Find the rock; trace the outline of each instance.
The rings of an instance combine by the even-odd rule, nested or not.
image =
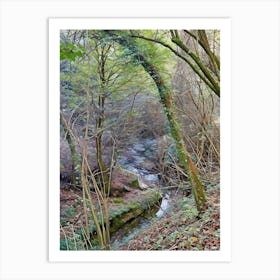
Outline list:
[[[141,190],[145,190],[149,188],[145,183],[140,180],[139,182],[140,184],[140,186],[139,186]]]
[[[126,192],[130,192],[131,190],[132,189],[124,185],[123,186],[123,191]]]
[[[146,150],[144,144],[140,143],[135,144],[133,145],[133,149],[138,152],[144,152]]]
[[[150,160],[147,159],[141,164],[142,168],[143,168],[147,170],[151,170],[155,168],[155,163]]]
[[[151,150],[156,150],[157,148],[157,140],[155,139],[145,139],[144,143],[145,147]]]
[[[127,170],[132,172],[136,174],[138,174],[139,170],[136,168],[132,166],[127,166],[126,168]]]
[[[126,201],[125,199],[113,199],[115,203],[114,207],[109,210],[110,230],[111,234],[115,232],[127,223],[132,221],[137,218],[149,211],[158,211],[162,200],[162,197],[160,193],[152,189],[149,189],[145,191],[137,191],[139,192],[136,198],[133,200]],[[91,232],[94,237],[96,233],[96,226],[92,223]],[[98,219],[101,220],[101,218]]]
[[[133,161],[136,166],[139,165],[141,165],[145,162],[146,158],[142,156],[134,156],[134,161]]]
[[[141,185],[140,180],[138,174],[136,177],[132,177],[131,180],[128,181],[128,185],[133,188],[140,189],[141,189]]]
[[[143,175],[143,180],[147,181],[154,182],[158,183],[159,181],[158,175],[156,174],[149,174],[144,176]]]
[[[146,189],[146,188],[142,183],[139,175],[133,172],[126,169],[122,168],[118,165],[114,170],[112,176],[112,194],[114,197],[118,196],[122,196],[124,192],[131,191],[132,189],[141,190]]]
[[[136,200],[131,201],[126,204],[118,205],[118,208],[111,210],[110,213],[111,232],[114,232],[120,228],[125,224],[130,221],[138,217],[143,214],[147,211],[151,210],[151,208],[155,207],[159,208],[160,203],[162,199],[161,193],[151,189],[147,190],[139,193],[139,195]]]

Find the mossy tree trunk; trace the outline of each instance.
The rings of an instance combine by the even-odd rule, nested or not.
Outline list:
[[[179,32],[176,30],[171,30],[171,37],[172,42],[178,46],[183,52],[193,60],[209,83],[211,84],[211,88],[218,97],[220,97],[220,91],[219,68],[219,62],[216,56],[212,53],[210,49],[205,31],[203,32],[204,31],[199,32],[200,43],[204,48],[210,60],[210,63],[211,67],[208,67],[203,63],[199,56],[192,52],[179,36]],[[211,68],[212,68],[214,72],[211,71]]]
[[[192,160],[191,156],[187,149],[183,139],[183,135],[176,117],[173,104],[172,92],[168,86],[165,83],[155,65],[151,64],[137,47],[136,43],[134,39],[129,37],[116,35],[113,31],[104,31],[110,38],[114,40],[130,51],[134,60],[141,65],[154,81],[157,87],[160,97],[161,102],[164,108],[169,124],[171,130],[171,134],[175,141],[176,145],[176,150],[179,162],[184,169],[186,173],[190,176],[193,194],[195,199],[197,209],[200,212],[204,210],[206,206],[206,200],[205,191],[199,175],[199,173],[195,165]]]
[[[176,144],[176,151],[178,159],[180,163],[186,172],[190,176],[192,187],[193,193],[196,203],[197,208],[199,212],[205,209],[206,202],[206,198],[204,188],[201,181],[198,171],[192,159],[190,154],[187,150],[186,146],[183,139],[183,135],[174,110],[173,100],[172,95],[172,91],[166,86],[164,81],[157,70],[154,66],[150,64],[142,59],[142,64],[145,69],[150,75],[153,79],[157,86],[161,101],[164,107],[171,131],[171,134]]]
[[[194,38],[203,49],[207,55],[210,61],[210,65],[209,66],[214,74],[215,74],[218,80],[220,80],[220,60],[215,53],[211,50],[210,43],[209,41],[205,30],[198,30],[194,31],[184,30],[184,32]],[[195,33],[196,31],[196,35]]]
[[[184,32],[194,38],[203,49],[209,59],[209,65],[205,63],[203,59],[199,55],[195,53],[190,50],[185,42],[186,40],[180,38],[179,30],[170,30],[171,40],[178,48],[173,48],[175,47],[161,40],[153,38],[146,37],[136,33],[129,35],[133,38],[138,38],[158,44],[159,44],[168,49],[174,54],[188,64],[191,68],[208,87],[220,98],[220,60],[211,49],[205,30],[197,30],[198,35],[185,29]]]

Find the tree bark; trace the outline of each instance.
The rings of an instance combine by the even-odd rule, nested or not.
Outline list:
[[[197,55],[191,51],[190,50],[182,41],[177,34],[172,37],[172,42],[176,44],[179,47],[188,55],[192,58],[201,70],[206,78],[214,88],[214,93],[218,96],[220,97],[220,84],[218,80],[216,79],[215,78],[210,71],[210,69],[205,66]]]
[[[151,77],[154,81],[157,87],[162,105],[163,105],[169,124],[171,130],[171,134],[175,141],[176,145],[176,150],[179,162],[190,177],[191,181],[192,189],[196,204],[197,210],[200,212],[204,210],[206,206],[206,200],[205,191],[200,178],[198,170],[193,162],[184,142],[182,133],[178,122],[176,116],[174,109],[172,97],[172,91],[166,85],[159,72],[156,67],[147,60],[139,49],[138,49],[134,39],[128,37],[120,36],[116,35],[113,31],[107,30],[106,33],[114,40],[120,44],[124,47],[129,49],[132,54],[133,59],[139,63]]]
[[[191,156],[187,150],[186,146],[183,139],[183,135],[174,110],[172,94],[171,90],[165,85],[164,81],[155,67],[150,64],[142,58],[142,64],[145,69],[150,75],[153,79],[158,89],[161,101],[164,107],[171,131],[171,134],[176,144],[176,148],[177,156],[181,165],[189,176],[191,180],[193,193],[196,203],[197,210],[200,212],[205,209],[206,203],[206,198],[204,188],[201,181],[198,170],[192,160]]]
[[[99,76],[101,83],[101,91],[98,98],[98,112],[96,122],[96,127],[97,131],[96,138],[96,149],[98,166],[101,174],[101,183],[103,191],[106,196],[110,196],[112,194],[112,190],[111,186],[110,177],[108,173],[108,169],[103,159],[102,138],[104,128],[105,112],[105,100],[106,96],[105,92],[106,82],[105,72],[106,56],[106,51],[103,46],[98,62],[99,64]]]
[[[210,61],[212,66],[211,68],[207,66],[201,61],[200,57],[191,51],[183,42],[180,38],[178,32],[171,30],[171,34],[172,38],[171,41],[181,49],[185,54],[181,53],[170,45],[157,39],[150,38],[136,34],[132,34],[130,38],[138,38],[159,44],[170,50],[173,53],[181,59],[185,61],[191,68],[214,93],[220,98],[220,77],[219,70],[220,64],[219,60],[210,49],[208,40],[205,31],[199,32],[201,40],[197,40],[201,46],[205,51]],[[196,39],[197,37],[193,34],[186,30],[183,31]],[[212,72],[216,75],[214,77],[211,72]]]

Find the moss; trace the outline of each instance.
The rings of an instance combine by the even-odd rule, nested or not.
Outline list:
[[[131,209],[142,206],[138,203],[140,202],[135,201],[131,201],[133,202],[130,202],[129,207]]]
[[[133,179],[129,182],[128,183],[129,187],[138,188],[140,188],[140,184],[139,179],[138,177]]]
[[[121,182],[129,187],[139,189],[141,189],[141,185],[140,180],[138,175],[131,171],[125,169],[119,166],[117,166],[114,171],[115,174]]]
[[[118,211],[113,211],[110,213],[111,229],[110,231],[113,232],[117,230],[123,226],[123,225],[132,220],[138,217],[148,211],[154,206],[157,205],[162,198],[161,194],[154,190],[146,190],[148,191],[141,192],[140,195],[139,201],[134,200],[129,203],[122,208],[118,208]]]
[[[114,197],[113,202],[117,204],[122,204],[123,203],[123,199],[119,198],[115,198]]]

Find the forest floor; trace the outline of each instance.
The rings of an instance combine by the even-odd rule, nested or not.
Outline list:
[[[219,185],[209,186],[206,193],[208,200],[208,209],[202,214],[198,215],[192,196],[183,197],[181,193],[174,193],[170,195],[170,206],[162,217],[149,217],[148,222],[144,223],[144,227],[136,225],[129,230],[123,229],[112,235],[112,250],[212,250],[220,250],[220,192]],[[68,241],[67,249],[74,250],[83,250],[83,238],[74,234],[74,231],[81,228],[84,222],[82,212],[80,192],[77,190],[63,190],[61,193],[61,210],[62,215],[61,220],[62,224],[61,237],[63,241],[66,234]],[[109,207],[112,207],[119,203],[115,198],[111,198]],[[129,195],[133,198],[133,192]],[[74,242],[70,243],[74,236]],[[67,223],[63,222],[67,220]]]
[[[120,243],[116,242],[116,250],[193,250],[220,250],[220,194],[219,185],[210,187],[207,191],[208,205],[207,210],[202,214],[198,215],[192,197],[173,197],[176,203],[172,202],[172,207],[165,216],[160,219],[154,218],[151,221],[148,226],[141,229],[129,240],[125,240]]]
[[[184,182],[185,191],[174,182],[174,188],[166,189],[160,186],[170,186],[158,181],[159,179],[155,173],[154,153],[157,148],[156,141],[149,139],[145,139],[145,141],[138,142],[128,149],[121,160],[122,164],[126,169],[134,172],[140,176],[143,183],[147,185],[148,189],[154,189],[163,194],[163,199],[161,203],[161,215],[158,215],[160,201],[154,205],[154,209],[149,213],[144,214],[129,222],[111,235],[111,244],[112,250],[220,250],[220,187],[218,183],[206,184],[207,210],[199,215],[196,209],[195,203],[190,191],[190,186],[188,182]],[[77,188],[62,186],[60,193],[60,224],[61,250],[98,250],[98,244],[88,249],[85,240],[85,221],[83,209],[82,190]],[[122,172],[118,171],[113,174],[114,195],[107,200],[109,211],[116,213],[123,210],[127,206],[143,199],[144,191],[129,187],[123,193],[122,185],[127,185],[127,177]],[[92,199],[95,205],[99,204],[95,193],[91,192]],[[214,174],[211,182],[217,182],[215,174]],[[163,204],[164,200],[169,205],[164,209]],[[88,217],[92,216],[88,208]],[[167,194],[168,199],[165,198]]]

